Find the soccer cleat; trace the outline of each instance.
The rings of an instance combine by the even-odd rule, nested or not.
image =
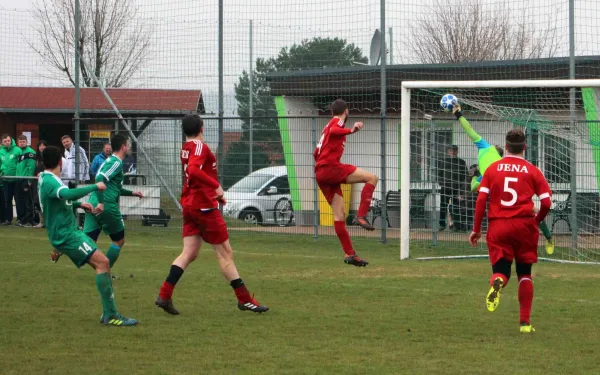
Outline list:
[[[364,216],[362,217],[356,217],[356,218],[355,222],[360,226],[368,231],[374,231],[375,229],[376,228],[372,226]]]
[[[57,262],[62,255],[62,253],[55,249],[55,250],[52,251],[51,256],[51,262],[53,263],[57,263]]]
[[[117,313],[117,314],[111,317],[103,317],[102,322],[104,325],[111,326],[116,326],[120,327],[133,326],[137,325],[138,321],[136,319],[124,317],[123,315]]]
[[[487,310],[491,312],[495,311],[499,304],[500,298],[500,292],[503,286],[503,281],[501,277],[497,277],[493,282],[488,293],[486,298],[486,302]]]
[[[155,302],[156,306],[163,309],[166,313],[173,315],[180,315],[179,311],[175,308],[172,302],[172,299],[164,299],[159,296],[158,296]]]
[[[364,267],[370,264],[366,261],[362,259],[355,254],[355,255],[350,256],[346,256],[344,259],[344,263],[351,265],[353,265],[359,267]]]
[[[520,332],[523,333],[533,333],[535,332],[535,328],[530,324],[523,322],[520,325]]]
[[[554,239],[553,238],[546,240],[545,248],[546,252],[548,255],[552,255],[554,253],[555,243]]]
[[[251,311],[257,313],[261,313],[265,312],[269,310],[269,307],[262,305],[260,305],[254,298],[254,294],[250,299],[250,300],[244,303],[240,301],[238,301],[238,309],[242,311]]]

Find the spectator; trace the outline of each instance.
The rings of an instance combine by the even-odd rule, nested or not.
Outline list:
[[[458,201],[463,191],[465,182],[467,179],[467,166],[464,160],[457,157],[458,153],[458,146],[452,144],[447,150],[447,155],[439,160],[437,165],[438,175],[438,182],[441,188],[441,197],[439,223],[440,227],[440,231],[446,229],[446,220],[448,213],[448,205]]]
[[[37,224],[34,221],[33,209],[32,180],[28,179],[18,179],[16,186],[15,197],[17,209],[17,225],[24,227],[32,227]],[[16,171],[16,176],[21,177],[33,177],[35,172],[36,162],[36,155],[34,150],[28,146],[28,140],[26,136],[20,135],[17,139],[17,144],[22,154],[19,156]]]
[[[72,139],[68,134],[60,138],[65,149],[64,157],[67,159],[67,166],[63,168],[68,179],[73,180],[80,180],[87,181],[90,179],[89,172],[89,162],[87,158],[85,150],[80,146],[74,145]],[[76,164],[77,156],[76,158],[77,152],[79,155],[79,163],[78,170]]]
[[[4,198],[3,185],[2,172],[1,174],[2,166],[2,159],[0,156],[0,226],[5,225],[6,225],[6,222],[4,218]],[[0,142],[0,148],[2,147]],[[1,138],[0,141],[1,143]]]
[[[0,173],[3,176],[16,176],[16,171],[18,159],[22,151],[16,146],[14,140],[7,134],[1,136],[2,146],[0,149],[1,168]],[[13,198],[15,197],[16,183],[15,179],[5,178],[3,182],[4,202],[4,225],[9,225],[12,223],[13,215]]]
[[[45,170],[43,163],[43,159],[42,152],[48,145],[47,141],[41,140],[38,143],[36,153],[36,166],[35,170],[34,175],[38,177],[41,172]],[[33,227],[37,228],[45,228],[44,218],[41,212],[41,208],[39,199],[38,188],[38,183],[37,179],[33,181],[32,187],[32,191],[35,198],[34,204],[36,208],[39,213],[39,223]],[[63,159],[63,163],[65,162]]]
[[[104,144],[102,152],[95,156],[92,162],[90,169],[91,176],[95,177],[97,173],[101,166],[107,158],[111,155],[112,155],[112,149],[111,144],[107,142],[107,143]]]

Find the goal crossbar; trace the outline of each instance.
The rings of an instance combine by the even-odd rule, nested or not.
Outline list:
[[[476,89],[481,88],[532,88],[536,87],[555,88],[577,88],[600,87],[600,79],[565,79],[563,80],[488,80],[466,81],[404,81],[401,85],[401,108],[400,153],[401,165],[400,178],[401,184],[400,241],[400,260],[408,259],[410,255],[410,153],[410,143],[411,89],[420,89],[451,88],[455,89],[466,88]]]

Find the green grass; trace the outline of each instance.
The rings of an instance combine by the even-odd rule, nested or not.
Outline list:
[[[1,227],[0,282],[2,286],[0,374],[10,374],[412,374],[597,374],[600,363],[597,351],[600,334],[598,315],[600,308],[600,267],[581,265],[540,264],[534,268],[535,293],[533,322],[539,332],[531,336],[518,333],[517,278],[511,279],[496,313],[488,313],[483,306],[490,269],[487,260],[439,261],[398,261],[398,244],[383,245],[371,240],[357,240],[357,246],[371,265],[363,270],[342,264],[340,247],[334,238],[321,238],[317,244],[309,237],[232,233],[236,262],[245,282],[258,299],[273,309],[264,315],[237,311],[232,291],[221,277],[211,249],[205,249],[181,279],[174,296],[182,315],[172,318],[152,304],[173,258],[180,252],[181,238],[175,233],[145,234],[128,233],[128,242],[113,272],[121,277],[114,282],[118,310],[141,321],[136,328],[102,327],[98,322],[101,310],[91,268],[76,269],[65,256],[55,265],[47,260],[51,248],[43,231]],[[102,236],[101,249],[108,248],[107,238]]]

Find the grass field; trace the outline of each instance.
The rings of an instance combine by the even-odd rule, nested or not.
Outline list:
[[[245,281],[258,300],[273,309],[264,315],[237,311],[233,293],[221,277],[211,250],[205,249],[180,281],[173,298],[182,315],[173,318],[154,306],[153,302],[173,258],[181,251],[178,233],[128,233],[128,242],[113,272],[121,277],[114,282],[118,310],[141,321],[136,328],[103,327],[98,322],[101,310],[91,268],[76,269],[65,256],[56,264],[49,263],[50,246],[44,231],[1,227],[0,232],[0,280],[2,287],[0,374],[398,374],[599,374],[600,358],[597,354],[600,337],[600,267],[541,263],[534,271],[535,293],[533,322],[538,331],[533,335],[521,335],[518,330],[518,305],[515,279],[511,280],[495,313],[488,313],[483,305],[490,271],[487,260],[439,261],[398,261],[398,245],[381,245],[372,239],[356,241],[360,254],[372,263],[364,269],[344,265],[336,239],[323,237],[317,244],[309,237],[231,233],[237,264]],[[102,236],[101,249],[108,247],[107,238]]]

